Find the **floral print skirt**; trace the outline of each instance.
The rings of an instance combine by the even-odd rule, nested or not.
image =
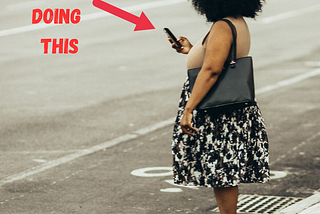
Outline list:
[[[268,139],[266,130],[260,110],[256,104],[251,105],[240,108],[218,109],[208,112],[200,112],[194,111],[192,125],[200,130],[193,136],[191,136],[183,133],[179,124],[187,101],[190,95],[188,78],[183,87],[179,105],[179,110],[174,126],[172,144],[174,183],[179,184],[200,186],[213,187],[225,187],[236,186],[240,183],[264,183],[268,181],[270,176],[269,164]]]

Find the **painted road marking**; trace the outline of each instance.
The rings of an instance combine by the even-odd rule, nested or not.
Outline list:
[[[40,163],[43,163],[48,162],[46,160],[42,159],[33,159],[32,161]]]
[[[173,179],[169,179],[171,180],[165,180],[165,182],[175,186],[187,188],[191,189],[195,189],[198,190],[199,188],[199,186],[184,185],[179,185],[174,183]],[[171,166],[170,168],[172,168]]]
[[[170,167],[147,167],[149,168],[144,168],[135,170],[131,172],[132,175],[140,177],[163,177],[172,175],[172,168]],[[168,172],[152,173],[146,173],[150,171],[166,171]]]
[[[163,121],[157,123],[148,127],[139,130],[134,133],[130,133],[119,137],[114,139],[97,145],[87,149],[81,150],[72,154],[53,160],[47,162],[41,165],[34,167],[30,169],[13,175],[0,180],[0,187],[6,184],[23,179],[27,177],[44,171],[63,164],[74,160],[78,158],[109,148],[118,144],[124,142],[135,139],[141,136],[162,128],[172,124],[175,118],[170,118],[170,119]]]
[[[305,66],[310,67],[317,68],[315,67],[320,67],[320,61],[307,61],[303,64],[305,64]]]
[[[177,193],[182,192],[184,191],[180,188],[165,188],[167,189],[162,189],[159,191],[164,192]]]
[[[173,174],[172,167],[146,167],[148,168],[143,168],[134,170],[130,173],[133,175],[139,177],[161,177],[172,176]],[[287,174],[287,173],[283,171],[271,171],[270,175],[271,179],[278,179],[283,178],[288,175]],[[182,185],[178,185],[174,184],[172,180],[166,180],[167,183],[178,186],[182,186]],[[193,186],[183,186],[184,187],[189,188],[193,188],[197,189],[199,187]],[[152,173],[146,173],[149,172],[152,171]],[[161,171],[157,173],[156,171]],[[163,172],[163,171],[167,171],[168,172]]]
[[[76,149],[78,150],[49,150],[51,151],[47,150],[42,150],[26,151],[0,151],[0,155],[5,154],[24,154],[22,155],[31,154],[59,154],[68,153],[72,153],[77,152],[82,150]]]
[[[306,144],[320,136],[320,132],[319,132],[315,134],[310,137],[304,141],[300,143],[296,146],[289,150],[284,154],[280,156],[274,161],[271,164],[270,162],[270,166],[271,166],[279,162],[283,159],[287,157],[288,156],[290,156],[292,152],[297,151],[300,147],[304,147]]]
[[[148,168],[143,168],[134,170],[130,173],[133,175],[139,177],[164,177],[171,176],[172,178],[173,174],[172,167],[146,167]],[[283,171],[271,171],[270,176],[271,180],[279,179],[283,178],[287,176],[287,173]],[[171,180],[165,180],[165,182],[170,184],[174,186],[192,189],[198,190],[200,186],[188,185],[179,185],[174,183],[173,179],[169,179]],[[168,188],[164,189],[160,189],[161,192],[174,193],[182,192],[184,191],[180,188]],[[148,172],[152,172],[153,173],[148,173]],[[158,173],[155,171],[159,171]]]
[[[268,24],[279,21],[289,18],[320,10],[320,4],[318,5],[312,6],[289,12],[269,17],[260,20],[258,21],[264,24]],[[129,6],[122,9],[130,12],[134,12],[149,9],[167,6],[187,2],[184,0],[165,0],[161,1],[156,1],[137,5]],[[55,26],[57,25],[51,24],[40,23],[36,25],[30,25],[9,29],[0,31],[0,36],[6,36],[11,35],[43,29]],[[103,12],[96,12],[98,13],[89,14],[81,16],[81,21],[85,21],[97,19],[105,17],[112,16],[113,15]]]
[[[256,90],[256,94],[258,95],[273,91],[284,87],[292,85],[307,79],[318,76],[320,75],[320,69],[316,69],[309,72],[299,75],[293,77],[286,80],[281,81],[273,85],[267,86],[260,89]]]
[[[137,5],[135,5],[123,8],[123,10],[129,11],[130,12],[134,12],[149,9],[163,7],[186,2],[186,0],[163,0],[161,1],[155,1]],[[0,37],[3,36],[13,35],[15,34],[33,31],[47,28],[55,26],[53,23],[51,24],[40,23],[36,25],[31,25],[14,28],[0,31]],[[96,12],[98,13],[89,14],[81,16],[81,22],[84,21],[92,20],[101,18],[106,17],[112,16],[113,15],[105,12]]]
[[[271,171],[270,174],[270,179],[272,180],[279,179],[283,178],[287,176],[287,172],[283,171]]]
[[[136,139],[139,137],[173,124],[176,118],[171,118],[166,120],[159,122],[155,124],[139,130],[134,133],[130,133],[119,137],[109,141],[102,143],[87,149],[81,150],[72,154],[65,156],[55,160],[49,161],[39,166],[34,167],[28,170],[21,172],[0,180],[0,187],[6,184],[23,179],[29,176],[33,175],[60,165],[74,160],[80,157],[100,151],[130,140]],[[320,69],[316,69],[306,73],[280,82],[273,85],[262,88],[256,91],[256,94],[262,94],[276,90],[280,88],[288,86],[300,82],[309,78],[314,77],[320,75]]]
[[[7,10],[11,11],[24,9],[28,7],[33,7],[41,5],[42,7],[43,3],[38,0],[35,1],[29,1],[21,3],[13,4],[7,6]]]
[[[320,10],[320,4],[317,5],[314,5],[309,7],[303,8],[296,10],[280,14],[273,16],[265,18],[264,18],[258,21],[264,24],[268,24],[283,20],[302,15],[318,11]]]

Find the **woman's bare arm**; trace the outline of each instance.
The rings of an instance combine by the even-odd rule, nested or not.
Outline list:
[[[217,80],[218,77],[223,69],[224,64],[228,57],[233,38],[232,36],[232,32],[228,24],[223,21],[217,21],[213,26],[209,35],[207,39],[207,45],[204,62],[200,71],[197,78],[190,97],[186,105],[183,117],[180,124],[183,132],[193,135],[189,129],[196,131],[198,130],[192,127],[191,128],[192,112],[205,96]]]

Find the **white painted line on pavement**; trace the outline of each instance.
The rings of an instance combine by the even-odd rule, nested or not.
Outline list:
[[[154,8],[167,6],[182,3],[187,1],[185,0],[164,0],[160,1],[157,1],[135,5],[124,8],[122,9],[130,12],[134,12],[137,11],[142,12],[142,10],[150,9]],[[97,13],[96,13],[85,15],[81,17],[81,21],[84,21],[96,19],[104,17],[113,16],[112,14],[104,12],[99,12]]]
[[[74,149],[76,150],[49,150],[51,151],[46,150],[42,150],[26,151],[0,151],[0,155],[5,154],[25,154],[23,155],[30,154],[57,154],[68,153],[72,153],[80,151],[79,149]]]
[[[10,11],[17,10],[25,9],[27,7],[32,7],[37,5],[38,6],[43,4],[43,2],[41,2],[38,0],[33,0],[35,1],[30,1],[19,3],[9,5],[5,8],[8,8],[6,9]]]
[[[87,149],[78,151],[74,153],[45,163],[41,165],[37,166],[25,171],[21,172],[0,180],[0,187],[6,184],[23,179],[29,176],[33,175],[60,165],[74,160],[81,157],[97,152],[116,145],[120,143],[135,139],[141,136],[149,133],[156,130],[167,126],[174,123],[175,118],[170,118],[170,119],[163,121],[150,126],[139,130],[134,133],[127,134],[106,142],[97,145]]]
[[[135,5],[123,8],[122,9],[127,11],[130,12],[135,12],[137,11],[142,12],[142,10],[150,9],[155,8],[161,7],[187,2],[186,0],[162,0],[160,1],[155,1],[137,5]],[[9,29],[0,31],[0,37],[3,36],[13,35],[15,34],[38,30],[55,26],[58,26],[52,23],[50,24],[40,23],[38,24],[37,24],[25,26]],[[96,13],[84,15],[81,16],[81,21],[86,21],[100,18],[105,17],[112,16],[111,14],[104,12],[98,12]]]
[[[43,163],[48,162],[46,160],[42,159],[33,159],[32,161],[40,163]]]
[[[127,141],[132,140],[149,133],[173,124],[176,118],[171,118],[166,120],[165,120],[155,124],[139,130],[133,133],[127,134],[106,142],[97,145],[87,149],[78,151],[74,153],[55,160],[53,160],[39,166],[34,167],[30,169],[14,175],[8,177],[0,180],[0,187],[6,184],[23,179],[27,177],[41,172],[71,161],[89,154],[91,154],[105,149]],[[304,80],[315,76],[320,75],[320,69],[316,69],[309,72],[280,82],[274,85],[268,86],[256,91],[257,94],[261,94],[273,91],[283,87],[291,85],[300,82]]]
[[[320,67],[320,61],[306,61],[304,62],[305,66],[310,67],[315,67],[313,68],[317,67]]]
[[[272,23],[286,19],[301,15],[302,15],[320,10],[320,4],[316,5],[314,5],[309,7],[303,8],[297,10],[284,13],[273,16],[270,17],[264,18],[258,21],[264,24],[268,24]]]
[[[308,214],[317,213],[319,214],[320,200],[320,192],[316,192],[315,194],[290,206],[286,208],[275,213],[276,214],[299,214],[297,213],[304,214]],[[312,212],[315,211],[317,212]]]
[[[316,69],[307,73],[295,76],[295,77],[290,78],[286,80],[281,81],[273,85],[267,86],[260,89],[256,90],[256,93],[257,95],[265,93],[291,85],[295,84],[309,78],[314,77],[320,75],[320,69]]]
[[[320,136],[320,132],[319,132],[315,134],[310,137],[304,141],[300,143],[296,146],[290,149],[284,154],[280,156],[275,160],[271,163],[270,162],[269,166],[272,166],[277,163],[286,158],[291,156],[293,152],[297,151],[298,149],[304,146],[306,146],[306,144],[307,144]]]

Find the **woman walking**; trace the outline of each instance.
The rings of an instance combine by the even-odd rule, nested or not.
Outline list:
[[[206,16],[208,22],[214,22],[208,34],[193,46],[186,37],[180,37],[179,42],[183,45],[180,49],[172,43],[172,47],[180,53],[187,54],[187,69],[201,68],[191,93],[188,78],[184,84],[179,105],[179,109],[174,128],[172,144],[174,181],[177,184],[204,186],[213,188],[221,214],[236,214],[238,195],[238,184],[243,183],[264,183],[268,181],[270,174],[269,167],[268,140],[263,118],[256,102],[220,107],[198,112],[196,108],[216,82],[223,69],[226,62],[230,61],[231,55],[230,49],[233,42],[232,28],[228,24],[233,25],[236,31],[236,59],[248,56],[250,47],[250,33],[247,25],[243,17],[255,18],[257,13],[261,11],[263,1],[259,0],[192,0],[192,4],[199,13]]]

